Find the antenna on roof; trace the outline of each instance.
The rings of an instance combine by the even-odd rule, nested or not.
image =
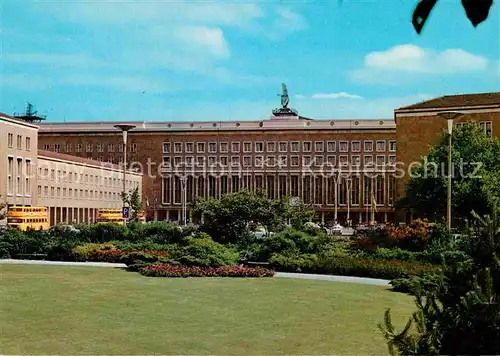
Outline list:
[[[24,113],[14,113],[13,117],[32,123],[39,123],[44,120],[46,120],[46,116],[44,115],[38,115],[38,113],[35,109],[34,105],[29,102],[28,102]]]

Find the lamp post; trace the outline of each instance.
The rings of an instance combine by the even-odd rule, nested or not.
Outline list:
[[[352,178],[350,177],[349,176],[346,180],[347,204],[347,226],[351,227],[350,220],[350,203],[351,197],[350,197],[352,186]]]
[[[463,114],[459,112],[450,111],[448,112],[441,112],[437,114],[437,115],[446,119],[447,121],[448,145],[448,170],[447,199],[447,226],[449,231],[451,231],[451,213],[452,191],[452,144],[453,120]]]
[[[186,188],[187,181],[187,177],[185,176],[180,177],[180,178],[182,190],[182,215],[183,225],[186,226],[187,214],[187,186]]]
[[[127,159],[127,139],[128,131],[129,131],[136,127],[135,125],[125,124],[121,124],[117,125],[114,125],[114,127],[120,130],[121,130],[123,139],[123,152],[124,156],[123,163],[123,189],[122,193],[123,195],[123,199],[122,208],[125,208],[126,206],[125,198],[126,194],[126,181]],[[127,221],[128,220],[124,219],[125,224],[126,226]]]

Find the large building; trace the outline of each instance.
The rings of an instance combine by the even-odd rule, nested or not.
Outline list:
[[[499,135],[500,117],[500,93],[451,95],[396,109],[394,119],[360,120],[310,120],[290,112],[284,114],[278,110],[269,120],[251,121],[159,122],[131,122],[135,127],[129,134],[128,163],[144,174],[143,197],[150,219],[182,220],[184,207],[189,211],[189,202],[196,197],[216,197],[243,189],[265,189],[270,197],[295,196],[316,209],[318,220],[328,222],[336,220],[367,221],[374,218],[378,221],[393,221],[395,217],[392,205],[394,199],[403,195],[407,175],[396,179],[396,162],[406,170],[411,161],[418,161],[437,140],[446,127],[446,120],[437,114],[447,111],[460,111],[461,116],[455,120],[458,125],[468,120],[478,121],[489,135]],[[120,132],[113,126],[118,122],[46,123],[40,125],[38,145],[40,149],[73,155],[99,161],[119,164],[123,156]]]
[[[0,114],[0,201],[6,201],[7,205],[45,206],[49,208],[49,216],[51,225],[62,223],[71,223],[94,222],[99,208],[121,208],[122,204],[121,193],[123,189],[123,170],[117,165],[64,154],[37,149],[38,126],[9,116],[4,114]],[[127,171],[126,187],[129,192],[137,186],[142,195],[142,173]]]

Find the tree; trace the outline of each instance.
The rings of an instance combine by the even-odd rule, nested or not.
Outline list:
[[[2,220],[6,218],[7,216],[7,202],[1,195],[0,198],[0,220]]]
[[[493,3],[493,0],[462,0],[462,5],[466,13],[466,15],[474,27],[486,20],[489,14],[489,11]],[[429,16],[438,0],[420,0],[413,13],[412,23],[417,33],[420,34]]]
[[[204,216],[204,222],[200,228],[219,242],[237,243],[249,237],[253,229],[259,225],[264,226],[267,231],[281,231],[286,225],[288,220],[297,224],[311,215],[311,211],[302,206],[296,207],[292,207],[287,197],[278,200],[268,199],[265,191],[261,190],[254,193],[247,191],[242,191],[230,194],[226,194],[219,199],[211,198],[198,198],[193,204],[193,215],[199,217]]]
[[[476,224],[463,243],[463,249],[470,258],[464,262],[456,262],[449,265],[443,263],[443,271],[439,276],[437,285],[431,290],[421,292],[416,297],[417,310],[401,332],[397,332],[391,322],[390,310],[386,310],[384,326],[379,326],[388,342],[390,355],[435,355],[444,354],[451,355],[478,354],[492,355],[500,353],[500,211],[495,207],[493,217],[488,216],[481,218],[474,214]]]
[[[126,203],[130,208],[130,220],[135,221],[139,220],[139,215],[142,211],[143,207],[142,206],[142,201],[139,193],[139,189],[137,186],[135,189],[131,190],[128,194],[122,192],[122,201]]]
[[[499,206],[500,196],[500,141],[495,138],[488,138],[477,124],[472,122],[456,129],[453,135],[452,146],[452,159],[454,168],[452,178],[452,212],[454,220],[463,221],[471,218],[471,210],[476,211],[479,215],[492,214],[492,206]],[[421,161],[421,165],[412,171],[412,175],[406,187],[405,197],[396,203],[396,207],[411,209],[415,216],[425,218],[434,221],[444,218],[446,213],[448,163],[448,134],[443,134],[438,144],[430,148],[428,155]]]

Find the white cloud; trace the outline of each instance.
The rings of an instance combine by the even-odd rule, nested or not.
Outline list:
[[[295,98],[301,100],[301,99],[305,99],[306,97],[306,96],[301,94],[297,94],[296,96],[295,94]]]
[[[419,47],[411,44],[404,44],[395,46],[385,51],[377,51],[369,53],[364,57],[363,67],[350,72],[349,75],[355,81],[366,83],[375,83],[396,84],[408,78],[402,77],[400,73],[415,74],[436,75],[453,74],[467,72],[480,72],[486,70],[488,66],[488,59],[479,55],[473,54],[461,49],[449,49],[442,51],[436,51]]]
[[[269,28],[264,28],[265,33],[267,37],[273,40],[279,40],[288,35],[295,32],[305,29],[307,26],[307,21],[299,14],[286,7],[280,6],[275,9],[275,16],[276,18],[272,24]]]
[[[230,52],[222,30],[219,28],[215,28],[196,26],[181,26],[174,33],[175,38],[180,41],[187,47],[196,48],[200,51],[216,57],[226,58],[229,57]]]
[[[346,93],[347,92],[339,92],[337,93],[320,93],[314,94],[310,97],[313,99],[339,99],[343,98],[348,99],[362,99],[362,97],[358,95]]]

